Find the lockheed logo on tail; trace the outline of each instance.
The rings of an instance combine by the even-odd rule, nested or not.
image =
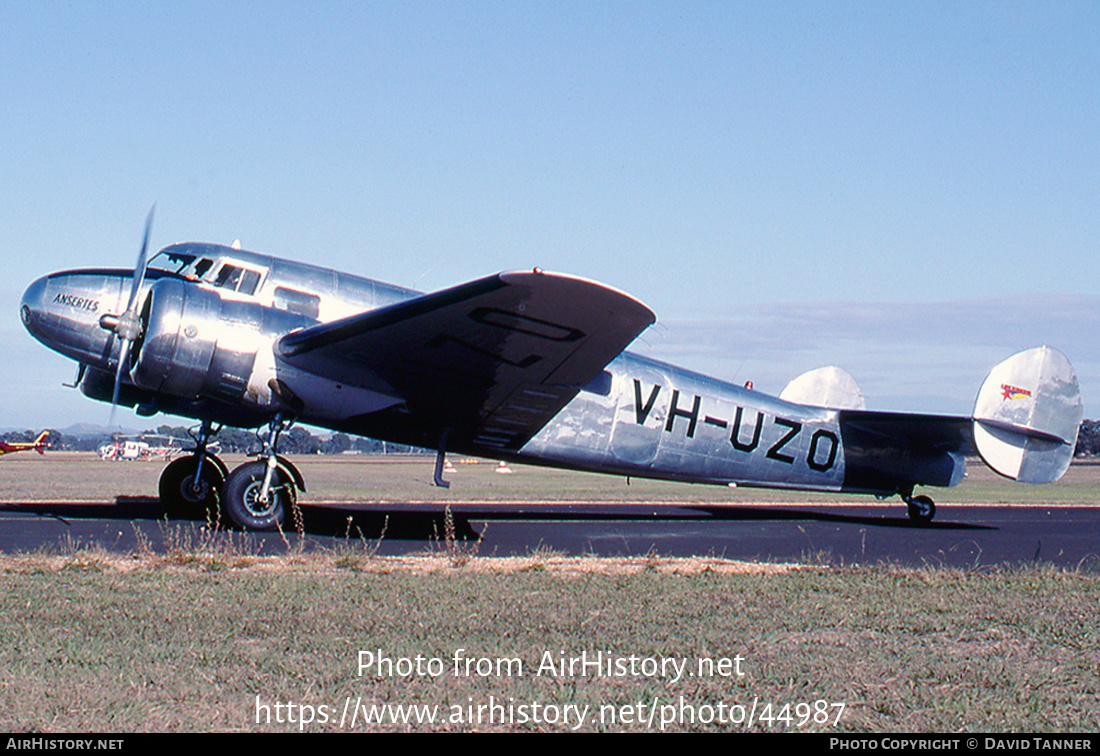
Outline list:
[[[1002,384],[1001,388],[1003,392],[1003,400],[1009,400],[1026,398],[1030,398],[1032,394],[1031,391],[1007,384]]]

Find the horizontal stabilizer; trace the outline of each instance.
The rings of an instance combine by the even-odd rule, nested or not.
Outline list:
[[[993,368],[978,393],[973,415],[975,444],[985,463],[1002,475],[1022,482],[1049,483],[1058,480],[1068,467],[1073,455],[1083,411],[1077,377],[1071,364],[1061,352],[1045,346],[1018,353]]]
[[[790,381],[780,394],[779,398],[794,403],[837,409],[863,410],[866,406],[862,392],[851,374],[839,367],[831,366],[808,371]]]

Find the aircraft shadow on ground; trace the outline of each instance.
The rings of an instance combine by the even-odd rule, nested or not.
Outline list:
[[[996,530],[996,527],[963,522],[937,521],[923,524],[915,523],[907,516],[851,515],[817,510],[750,507],[715,507],[701,506],[692,508],[709,513],[713,519],[750,521],[759,520],[774,520],[795,521],[806,520],[892,528],[936,530]]]
[[[358,539],[442,540],[448,536],[449,526],[455,540],[477,540],[480,536],[472,527],[467,517],[455,515],[448,526],[444,511],[404,512],[358,511],[341,508],[312,505],[302,507],[301,530],[303,534],[316,537]],[[168,517],[156,497],[117,497],[114,504],[79,504],[61,503],[0,505],[0,511],[23,512],[56,519],[64,523],[76,518],[110,521],[151,522],[167,525],[178,524],[207,525],[206,519]],[[297,528],[292,517],[288,521],[288,535],[293,535]],[[231,530],[223,521],[220,526]]]
[[[358,539],[379,539],[439,541],[449,537],[458,540],[476,540],[481,536],[472,523],[489,521],[644,522],[695,522],[717,521],[736,522],[792,521],[832,523],[844,525],[931,530],[995,530],[995,527],[962,522],[940,521],[919,526],[904,516],[881,516],[862,514],[848,514],[804,508],[716,506],[698,505],[670,508],[665,512],[638,505],[587,507],[568,505],[525,506],[522,510],[465,506],[453,508],[449,516],[445,506],[419,508],[412,510],[399,507],[386,508],[373,505],[369,508],[312,504],[301,507],[302,519],[299,527],[289,523],[290,533],[300,527],[303,534],[317,537]],[[37,514],[62,520],[73,517],[108,520],[180,522],[202,522],[206,521],[167,518],[156,497],[118,497],[113,504],[27,504],[0,508]]]

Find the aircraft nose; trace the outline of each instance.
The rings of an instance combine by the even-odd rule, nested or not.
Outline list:
[[[40,322],[44,309],[45,294],[47,286],[47,278],[43,277],[36,280],[29,285],[22,296],[20,308],[20,316],[24,326],[30,333],[36,334],[36,329]]]
[[[20,318],[30,335],[48,347],[66,356],[88,365],[110,365],[113,335],[100,325],[103,314],[115,312],[130,273],[123,275],[111,270],[74,270],[52,273],[31,283],[23,294],[20,310]]]

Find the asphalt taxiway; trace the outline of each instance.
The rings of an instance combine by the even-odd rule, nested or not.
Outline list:
[[[284,552],[288,547],[312,549],[335,548],[347,543],[366,544],[378,555],[402,555],[439,549],[451,536],[482,555],[523,556],[541,548],[572,555],[627,556],[705,556],[773,562],[890,563],[911,566],[979,567],[1005,564],[1046,563],[1065,568],[1100,571],[1100,506],[1032,506],[942,505],[933,524],[919,526],[911,523],[900,506],[834,505],[701,505],[597,503],[533,504],[518,502],[466,502],[449,504],[449,514],[438,502],[377,505],[322,503],[304,505],[300,533],[232,533],[239,547],[258,554]],[[110,503],[55,502],[0,503],[0,553],[97,547],[124,552],[148,549],[155,552],[202,540],[205,523],[165,519],[156,498],[122,497]]]

